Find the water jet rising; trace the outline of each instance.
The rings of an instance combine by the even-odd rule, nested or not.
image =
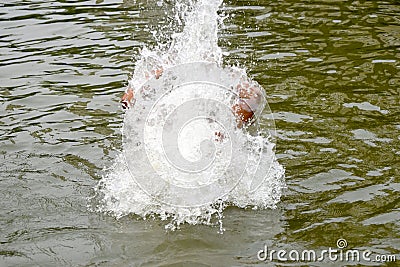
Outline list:
[[[238,67],[222,66],[222,53],[218,43],[217,31],[221,18],[216,14],[222,1],[208,1],[202,0],[191,4],[190,8],[181,8],[186,4],[178,1],[179,10],[191,10],[184,16],[184,28],[182,32],[174,34],[172,43],[168,49],[143,50],[125,95],[122,100],[124,107],[128,108],[124,119],[123,134],[124,148],[113,167],[101,181],[96,191],[103,196],[98,210],[110,212],[119,217],[132,213],[144,217],[152,216],[172,220],[166,227],[173,229],[183,223],[196,224],[201,223],[212,224],[215,217],[221,223],[223,209],[228,205],[257,208],[274,208],[279,200],[284,183],[284,169],[275,159],[273,136],[274,126],[273,120],[268,120],[265,115],[270,113],[264,91],[259,84],[249,78],[244,70]]]

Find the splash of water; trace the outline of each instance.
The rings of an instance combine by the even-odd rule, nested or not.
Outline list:
[[[285,186],[284,179],[284,168],[275,160],[274,145],[268,131],[257,130],[255,135],[246,130],[237,129],[233,122],[227,123],[229,114],[221,119],[230,129],[228,141],[235,139],[233,149],[225,153],[220,142],[213,143],[215,151],[220,150],[218,161],[214,165],[218,167],[232,160],[234,153],[235,163],[229,173],[220,168],[213,168],[211,172],[198,173],[195,180],[205,185],[214,178],[235,185],[226,193],[222,194],[212,202],[200,205],[183,205],[183,201],[177,195],[173,205],[160,200],[161,190],[175,193],[170,187],[164,186],[154,194],[149,194],[149,190],[144,190],[140,180],[131,178],[139,175],[150,187],[159,188],[159,183],[147,166],[138,165],[136,169],[131,166],[136,164],[128,159],[131,155],[139,155],[143,148],[130,139],[126,140],[124,150],[116,159],[113,166],[106,173],[96,188],[97,211],[110,213],[118,218],[130,214],[135,214],[144,218],[155,217],[169,221],[165,228],[174,229],[183,223],[194,224],[219,224],[222,232],[222,212],[226,206],[231,205],[243,208],[275,208],[280,199],[281,191]],[[222,66],[223,60],[221,49],[218,45],[218,27],[223,22],[217,12],[222,0],[176,1],[176,21],[184,26],[182,32],[172,34],[172,44],[167,48],[160,46],[154,50],[143,49],[132,78],[129,82],[131,87],[135,89],[141,103],[146,103],[146,97],[140,97],[144,93],[139,91],[148,81],[155,69],[172,70],[174,77],[163,83],[162,87],[174,86],[176,76],[190,77],[176,66],[196,62],[209,62],[213,66],[224,71],[215,71],[206,78],[224,83],[228,80],[233,80],[233,84],[243,79],[250,80],[243,69]],[[193,162],[202,157],[202,152],[196,144],[207,138],[207,133],[217,131],[219,126],[208,123],[190,122],[179,134],[178,141],[179,153],[188,160]],[[186,176],[170,171],[168,164],[162,161],[162,157],[157,158],[157,140],[151,138],[145,142],[155,153],[153,157],[147,153],[147,157],[152,158],[152,168],[160,169],[167,174],[164,179],[169,180],[169,184],[178,183],[192,186],[191,174]],[[134,110],[127,112],[123,130],[125,135],[137,136],[148,126],[148,122],[140,119],[147,116],[145,106],[139,108],[135,106]],[[166,119],[161,116],[153,116],[151,125],[165,125]],[[168,95],[176,102],[182,101],[182,93],[178,95]],[[157,136],[158,129],[149,127],[152,132],[149,136]],[[232,181],[233,177],[240,174],[240,180]],[[242,159],[246,168],[238,168]],[[211,130],[204,131],[205,127],[215,127]],[[224,88],[234,87],[228,82]],[[152,97],[160,99],[160,92]],[[223,94],[220,101],[225,101]],[[232,76],[223,77],[225,73]],[[252,187],[256,181],[257,188]],[[215,90],[212,94],[219,95]],[[208,94],[206,89],[203,94]]]
[[[224,22],[217,12],[223,0],[201,0],[197,1],[191,0],[181,0],[175,2],[175,18],[178,23],[184,25],[182,32],[173,33],[171,37],[172,41],[169,47],[166,48],[161,44],[153,50],[144,47],[141,52],[141,56],[136,65],[130,84],[133,88],[140,88],[146,81],[149,74],[156,68],[165,68],[191,62],[204,61],[204,60],[222,64],[222,51],[218,44],[218,26]]]

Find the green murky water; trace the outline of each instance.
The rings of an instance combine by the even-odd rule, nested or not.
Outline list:
[[[267,91],[269,104],[275,116],[277,131],[277,156],[286,169],[287,189],[277,210],[256,211],[228,208],[224,213],[225,234],[219,235],[215,227],[186,225],[176,232],[164,232],[164,222],[157,220],[143,221],[131,216],[117,220],[107,215],[88,212],[86,199],[93,194],[92,190],[121,149],[122,112],[117,101],[134,66],[134,58],[142,46],[156,43],[150,31],[167,26],[170,19],[163,12],[172,6],[167,0],[162,7],[147,1],[15,1],[0,2],[0,192],[2,208],[0,212],[0,266],[247,266],[272,264],[257,259],[257,252],[266,245],[272,249],[320,250],[335,246],[339,237],[347,240],[348,248],[373,251],[373,255],[396,255],[398,265],[400,256],[400,1],[229,1],[222,9],[230,15],[220,33],[220,46],[229,54],[225,62],[245,66]],[[303,262],[303,266],[339,266],[357,264],[340,262]],[[293,262],[274,261],[273,265],[301,265]],[[371,262],[363,264],[379,266],[383,263]]]

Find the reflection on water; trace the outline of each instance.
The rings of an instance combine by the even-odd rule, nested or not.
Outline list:
[[[134,65],[132,59],[143,45],[157,43],[151,31],[161,28],[167,31],[172,5],[166,1],[162,6],[144,1],[111,1],[16,1],[0,4],[0,161],[2,206],[1,221],[0,265],[140,265],[213,263],[217,261],[224,265],[254,265],[258,263],[256,254],[265,242],[276,248],[294,248],[321,249],[335,246],[337,238],[345,238],[351,248],[368,248],[377,253],[399,253],[399,207],[400,104],[400,23],[398,19],[400,8],[397,1],[310,2],[306,1],[229,1],[220,9],[228,17],[220,34],[220,45],[227,54],[227,63],[245,65],[267,91],[269,103],[276,119],[279,161],[286,169],[288,189],[278,210],[252,211],[231,208],[226,211],[224,221],[225,235],[216,235],[217,229],[201,226],[189,226],[171,234],[166,234],[160,221],[139,221],[132,215],[117,221],[113,217],[87,212],[86,199],[103,173],[103,165],[109,167],[121,146],[122,113],[119,109],[118,99]]]

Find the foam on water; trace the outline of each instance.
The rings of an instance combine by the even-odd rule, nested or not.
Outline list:
[[[140,119],[146,115],[144,103],[148,100],[139,91],[152,75],[155,69],[171,70],[175,76],[188,76],[178,66],[195,62],[206,62],[224,71],[214,71],[208,79],[224,82],[228,79],[219,77],[225,73],[240,80],[250,80],[243,69],[230,67],[222,67],[223,60],[221,49],[218,45],[218,28],[223,22],[217,12],[223,1],[217,0],[205,0],[193,1],[176,1],[176,21],[184,26],[183,31],[172,35],[172,41],[168,49],[161,45],[153,50],[143,48],[132,78],[129,82],[131,87],[135,89],[138,100],[134,108],[128,111],[125,117],[123,129],[124,135],[137,136],[144,132],[146,148],[152,150],[141,154],[143,147],[134,143],[130,138],[125,139],[123,151],[117,156],[113,165],[108,169],[96,188],[95,210],[112,214],[118,218],[132,213],[143,218],[155,217],[169,221],[165,228],[174,229],[183,223],[196,224],[219,224],[222,230],[222,211],[228,204],[243,208],[275,208],[281,197],[281,190],[285,187],[283,167],[276,161],[273,141],[270,134],[270,129],[257,129],[250,134],[251,130],[237,128],[234,120],[227,115],[216,119],[216,123],[210,123],[210,120],[194,120],[186,122],[177,136],[178,153],[189,162],[196,162],[205,157],[202,142],[208,140],[209,148],[214,154],[211,168],[207,171],[192,174],[173,169],[160,155],[166,152],[157,152],[160,139],[158,125],[166,125],[166,119],[158,115],[166,110],[156,110],[153,117],[148,116],[153,124]],[[139,181],[143,180],[150,187],[158,188],[160,181],[150,174],[155,170],[165,176],[163,180],[175,185],[190,188],[200,185],[207,185],[219,180],[228,185],[234,185],[231,189],[209,203],[188,199],[180,200],[179,196],[171,202],[160,201],[161,197],[155,197],[142,187]],[[162,101],[173,100],[178,103],[190,100],[190,90],[186,90],[187,94],[182,93],[178,95],[170,94],[162,100],[159,106],[163,107]],[[135,169],[133,157],[141,155],[150,159],[152,170],[144,169],[147,165],[140,165]],[[208,133],[227,131],[224,142],[214,142]],[[175,194],[169,187],[162,187],[157,193]],[[224,169],[233,159],[237,164],[232,164],[229,172]],[[208,99],[214,98],[218,99],[218,89]],[[220,102],[226,101],[221,90]],[[152,98],[160,98],[156,91]],[[231,181],[236,175],[242,179]],[[207,95],[208,90],[204,89],[203,95]],[[196,206],[192,203],[203,203]],[[226,89],[231,85],[227,82]],[[193,68],[190,72],[197,72]],[[231,142],[229,147],[226,142]]]

